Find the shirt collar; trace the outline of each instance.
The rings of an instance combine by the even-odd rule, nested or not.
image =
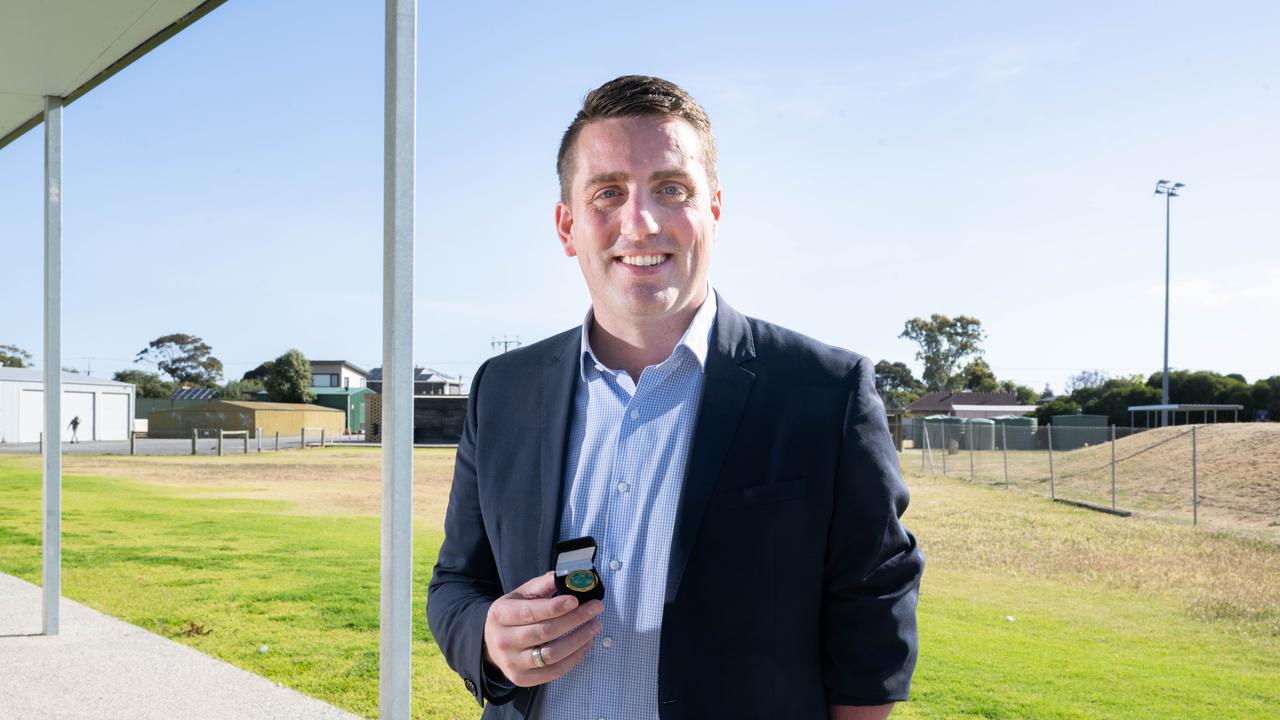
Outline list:
[[[716,294],[708,282],[706,299],[695,314],[689,326],[673,350],[672,356],[683,346],[691,352],[704,370],[717,308]],[[582,326],[580,348],[580,377],[584,382],[588,382],[587,369],[589,365],[593,365],[602,372],[608,368],[596,358],[589,344],[589,331],[594,318],[593,309],[589,307]]]

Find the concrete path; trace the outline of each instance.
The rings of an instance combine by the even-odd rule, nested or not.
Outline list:
[[[65,599],[61,603],[61,633],[56,636],[41,636],[41,588],[0,573],[0,720],[360,720],[355,716],[199,652]]]

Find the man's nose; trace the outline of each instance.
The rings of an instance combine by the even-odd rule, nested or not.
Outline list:
[[[644,191],[630,194],[621,210],[622,214],[620,220],[620,233],[624,238],[633,239],[640,239],[657,235],[661,229],[653,213],[652,200]]]

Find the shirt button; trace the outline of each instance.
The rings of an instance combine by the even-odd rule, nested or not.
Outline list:
[[[617,486],[618,492],[623,493],[627,493],[629,489],[628,483],[624,482],[619,482]]]
[[[619,570],[621,566],[621,562],[617,560],[612,560],[609,564],[609,568],[614,571]]]
[[[602,639],[602,643],[603,647],[608,648],[612,646],[613,642],[611,638],[606,636]]]
[[[631,419],[635,420],[635,419],[639,419],[640,415],[639,410],[633,409],[630,414]]]

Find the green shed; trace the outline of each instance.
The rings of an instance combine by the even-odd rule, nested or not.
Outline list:
[[[1053,416],[1051,420],[1054,450],[1072,450],[1104,443],[1109,440],[1108,417],[1103,415],[1074,414]]]
[[[319,387],[313,387],[312,391],[316,394],[315,404],[343,411],[345,415],[345,434],[357,434],[366,432],[366,406],[367,398],[373,391],[366,387],[355,388]]]

